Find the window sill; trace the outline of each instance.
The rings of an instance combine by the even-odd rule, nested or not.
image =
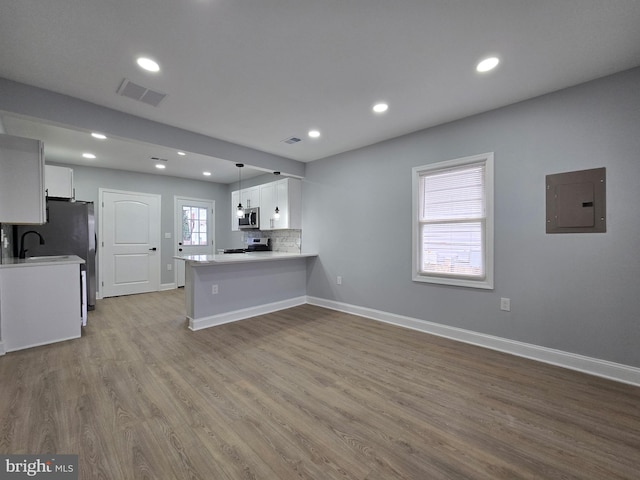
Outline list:
[[[422,275],[414,273],[412,280],[415,282],[428,283],[463,287],[483,289],[493,290],[493,280],[487,277],[481,280],[474,280],[461,278],[457,278],[436,276]]]

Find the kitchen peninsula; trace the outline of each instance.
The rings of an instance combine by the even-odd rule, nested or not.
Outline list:
[[[197,330],[279,310],[305,303],[306,292],[307,262],[313,260],[318,254],[304,253],[292,253],[265,251],[233,254],[177,256],[173,258],[185,261],[185,291],[187,315],[190,330]]]

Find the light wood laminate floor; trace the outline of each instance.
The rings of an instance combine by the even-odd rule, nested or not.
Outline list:
[[[0,453],[79,453],[80,479],[204,479],[211,480],[242,479],[364,479],[636,479],[640,477],[640,388],[630,386],[309,305],[196,332],[186,329],[182,290],[100,300],[80,339],[0,356]]]

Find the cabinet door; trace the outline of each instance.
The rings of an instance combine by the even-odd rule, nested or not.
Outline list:
[[[55,198],[74,198],[73,183],[73,170],[70,168],[55,166],[45,165],[45,187],[47,196]]]
[[[237,208],[239,201],[239,191],[234,191],[231,195],[231,231],[239,231],[237,212]]]
[[[46,220],[45,207],[44,166],[43,145],[41,141],[3,134],[0,134],[0,223],[21,224],[43,224]]]
[[[274,228],[273,219],[273,215],[275,208],[275,204],[276,200],[275,195],[276,193],[275,182],[260,185],[260,230],[270,230]]]
[[[23,349],[79,337],[81,336],[81,297],[79,264],[43,264],[39,266],[28,266],[0,269],[0,280],[2,287],[0,294],[0,319],[3,341],[7,352]],[[33,301],[33,292],[37,292],[37,301]]]
[[[275,205],[271,214],[274,215],[276,206],[278,208],[279,214],[279,218],[274,220],[273,224],[275,229],[286,229],[290,228],[289,213],[288,178],[275,182]]]
[[[302,229],[302,180],[291,178],[286,179],[287,185],[287,229]]]
[[[253,187],[246,189],[242,189],[242,196],[243,202],[242,200],[243,207],[248,208],[253,208],[260,207],[260,186],[255,186],[257,187]]]

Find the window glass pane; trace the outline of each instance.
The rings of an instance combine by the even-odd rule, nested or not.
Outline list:
[[[182,238],[183,245],[192,246],[200,246],[207,245],[207,209],[193,206],[183,206],[182,213],[183,213]]]
[[[190,232],[191,232],[189,219],[190,217],[190,208],[183,205],[182,212],[182,225],[181,240],[184,245],[188,245],[187,241],[188,242],[190,238]]]
[[[484,276],[483,257],[483,238],[481,222],[465,223],[423,224],[421,230],[421,243],[422,247],[420,268],[423,273],[446,274],[460,276],[471,276],[480,277]]]
[[[421,196],[420,221],[433,221],[483,218],[485,214],[484,185],[484,165],[472,165],[422,174],[421,179]]]

